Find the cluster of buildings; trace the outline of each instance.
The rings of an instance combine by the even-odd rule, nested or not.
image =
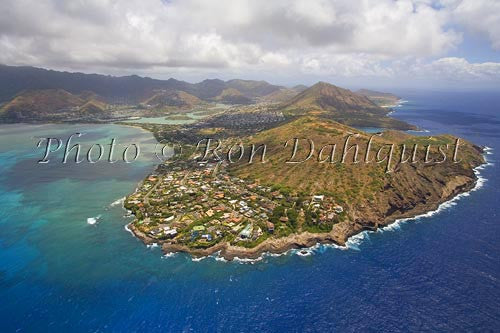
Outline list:
[[[302,212],[298,219],[303,221],[303,209],[314,210],[314,223],[322,223],[328,219],[333,220],[335,215],[342,212],[342,207],[334,204],[332,200],[322,195],[317,195],[304,199],[260,184],[252,180],[246,180],[230,175],[223,164],[207,163],[199,163],[195,161],[178,161],[165,164],[155,173],[146,178],[136,192],[126,199],[125,205],[136,217],[135,226],[142,232],[155,239],[197,247],[208,247],[224,240],[234,244],[252,246],[282,230],[297,231],[297,223],[291,226],[286,210],[292,209]],[[300,201],[300,207],[296,206]]]

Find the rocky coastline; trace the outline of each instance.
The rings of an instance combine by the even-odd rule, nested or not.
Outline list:
[[[437,200],[419,204],[410,209],[406,210],[402,207],[398,213],[391,214],[376,222],[359,217],[354,221],[347,221],[335,224],[329,233],[315,233],[305,232],[293,234],[283,238],[270,238],[252,248],[231,245],[227,242],[218,244],[205,249],[193,249],[181,244],[175,244],[151,238],[136,228],[133,222],[128,225],[128,229],[139,239],[147,245],[157,244],[165,254],[180,253],[187,253],[196,258],[217,255],[222,258],[229,261],[236,259],[259,259],[264,253],[281,254],[293,249],[302,249],[309,248],[318,244],[333,244],[339,246],[345,246],[349,238],[365,231],[374,231],[387,226],[401,219],[412,218],[438,209],[440,205],[453,199],[459,195],[471,191],[477,184],[478,178],[476,174],[469,176],[458,176],[443,186],[443,196]]]

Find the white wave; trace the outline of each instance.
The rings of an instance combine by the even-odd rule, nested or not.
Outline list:
[[[402,107],[404,103],[405,104],[409,102],[410,101],[406,100],[401,100],[403,99],[399,100],[397,106],[395,107]]]
[[[198,262],[203,260],[209,258],[209,256],[195,257],[191,256],[191,260],[194,262]]]
[[[347,243],[346,241],[346,246],[348,249],[352,249],[358,251],[360,250],[359,246],[364,240],[369,238],[368,231],[365,231],[361,232],[348,238]]]
[[[135,237],[135,234],[131,231],[129,227],[128,228],[129,225],[128,224],[124,226],[124,229],[128,232]]]
[[[207,259],[211,258],[216,261],[225,262],[234,262],[240,264],[254,264],[260,262],[269,257],[278,257],[290,255],[308,256],[317,253],[324,253],[328,249],[337,249],[344,250],[348,249],[347,246],[342,246],[335,244],[325,244],[317,243],[309,248],[292,249],[279,253],[266,252],[262,253],[259,257],[255,258],[244,258],[234,257],[232,261],[230,261],[221,256],[219,251],[211,255],[197,258],[191,257],[192,262],[198,262]]]
[[[343,250],[347,250],[349,248],[345,245],[343,246],[332,243],[324,244],[319,244],[318,242],[317,247],[317,252],[319,253],[323,253],[328,250],[333,249]]]
[[[485,148],[484,146],[484,152],[488,155],[492,155],[493,153],[493,148],[491,147],[486,146]]]
[[[175,252],[167,252],[169,253],[165,253],[164,256],[163,254],[161,258],[164,259],[170,258],[175,256],[178,254]]]
[[[317,243],[312,246],[307,248],[295,249],[291,249],[284,252],[278,253],[266,252],[262,253],[259,257],[255,258],[244,258],[234,257],[232,261],[226,259],[220,255],[220,251],[208,256],[199,257],[195,257],[191,256],[191,260],[194,262],[198,262],[207,259],[214,259],[215,261],[231,263],[232,262],[240,264],[254,264],[260,262],[269,257],[278,257],[290,255],[294,254],[301,256],[308,256],[313,255],[316,253],[324,253],[328,249],[337,249],[344,250],[348,249],[347,246],[342,246],[335,244],[325,244]],[[172,253],[168,253],[170,254],[164,256],[164,258],[172,257]]]
[[[91,225],[95,225],[101,218],[101,215],[97,215],[99,216],[87,218],[87,223]]]
[[[314,252],[312,248],[307,248],[303,249],[298,249],[291,252],[299,256],[304,256],[302,257],[310,256],[314,254]]]
[[[241,264],[254,264],[258,262],[263,260],[264,259],[264,255],[260,255],[260,256],[254,259],[248,258],[244,258],[234,257],[234,261]]]
[[[402,105],[408,102],[407,100],[403,100],[401,99],[399,100],[394,104],[381,106],[384,108],[398,108],[404,106]],[[394,112],[395,111],[388,113],[390,114]]]
[[[409,130],[406,132],[419,133],[430,133],[430,130],[424,129],[420,129],[418,130]]]
[[[285,252],[278,253],[274,253],[268,252],[267,251],[266,256],[273,257],[279,257],[289,254],[289,251],[285,251]]]
[[[215,255],[217,256],[214,256],[214,259],[217,261],[224,262],[228,262],[228,260],[227,260],[223,257],[219,255]]]
[[[158,243],[151,243],[153,244],[149,244],[145,245],[148,246],[146,247],[151,249],[153,248],[157,248],[159,247]]]
[[[385,227],[381,228],[380,227],[377,231],[381,232],[382,233],[385,231],[396,231],[401,230],[401,224],[399,220],[396,220],[395,222]]]
[[[113,202],[108,206],[113,207],[114,207],[118,205],[122,205],[124,202],[126,197],[122,197],[124,198],[121,198]]]

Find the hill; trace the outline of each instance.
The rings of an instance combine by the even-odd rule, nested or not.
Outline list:
[[[238,91],[244,96],[252,99],[253,98],[264,96],[281,89],[281,87],[274,85],[272,85],[265,81],[243,80],[237,79],[233,79],[235,80],[230,80],[226,82],[226,87],[235,89]]]
[[[292,88],[282,88],[278,90],[276,90],[271,93],[260,98],[259,101],[263,102],[276,103],[282,103],[287,102],[289,101],[300,93],[307,89],[307,87],[303,85],[299,85]]]
[[[225,88],[219,95],[214,98],[215,101],[226,104],[251,104],[253,101],[238,90],[234,88]]]
[[[401,98],[391,93],[387,93],[371,90],[366,89],[362,89],[355,92],[358,94],[364,96],[368,98],[376,104],[380,106],[386,107],[390,106],[397,105]]]
[[[86,114],[92,114],[90,115],[100,114],[104,112],[108,107],[109,106],[105,103],[96,99],[90,99],[84,104],[80,106],[79,107],[78,111],[81,113]]]
[[[231,175],[266,186],[270,186],[293,197],[321,195],[332,198],[343,207],[346,214],[345,219],[334,225],[333,234],[342,243],[348,236],[367,228],[377,228],[402,217],[413,216],[436,208],[441,203],[460,193],[469,189],[475,184],[476,178],[473,168],[484,162],[480,148],[468,142],[461,140],[459,152],[460,162],[452,162],[453,148],[457,138],[449,135],[444,135],[429,137],[420,137],[397,131],[388,131],[379,136],[374,136],[371,145],[371,153],[365,161],[367,148],[371,135],[334,121],[313,116],[305,116],[285,124],[259,133],[248,138],[248,142],[257,146],[263,144],[267,146],[266,163],[247,163],[248,153],[243,161],[229,166]],[[314,149],[311,158],[303,163],[289,164],[293,147],[293,138],[306,138],[313,141]],[[310,154],[310,142],[303,140],[298,143],[297,154],[292,161],[302,161]],[[406,146],[406,158],[416,149],[416,163],[401,163],[402,145]],[[379,164],[376,157],[378,150],[382,151],[381,160],[388,155],[390,145],[395,145],[388,173],[388,159]],[[358,137],[351,136],[347,146],[345,163],[341,163],[346,137],[358,132]],[[434,162],[424,164],[426,145],[431,145],[429,156]],[[446,144],[451,148],[445,150],[448,159],[442,163],[434,163],[443,159],[439,147],[443,150]],[[309,222],[301,230],[317,230],[317,222]],[[354,163],[355,149],[349,149],[352,145],[359,145],[358,162]],[[337,145],[333,160],[329,160],[333,144]],[[320,148],[327,145],[327,149],[319,156]],[[287,149],[283,149],[283,143],[289,140]]]
[[[17,95],[0,109],[0,116],[11,121],[22,121],[43,120],[54,117],[62,116],[66,114],[83,113],[89,113],[93,114],[102,112],[106,109],[107,104],[101,101],[95,94],[85,93],[81,95],[75,95],[61,89],[49,89],[45,90],[35,90],[25,91]]]
[[[294,115],[300,115],[305,113],[319,115],[322,117],[334,120],[347,125],[359,127],[374,127],[398,129],[405,130],[410,129],[414,129],[415,127],[404,122],[391,118],[387,116],[388,110],[377,105],[365,96],[350,91],[324,82],[320,82],[305,90],[287,102],[281,104],[281,109],[285,114]]]
[[[185,109],[189,109],[202,102],[199,98],[183,91],[163,91],[157,92],[151,97],[146,100],[142,103],[156,107],[164,107],[173,106],[179,108]]]

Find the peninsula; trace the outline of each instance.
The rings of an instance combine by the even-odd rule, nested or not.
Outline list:
[[[392,94],[363,89],[355,92],[323,82],[310,86],[282,87],[262,81],[209,79],[198,83],[190,83],[173,79],[159,80],[134,76],[119,77],[51,71],[37,68],[0,65],[0,84],[5,87],[0,96],[0,122],[68,122],[117,123],[141,127],[152,132],[158,141],[170,143],[176,147],[174,157],[160,164],[125,201],[124,205],[134,217],[129,229],[146,244],[160,244],[165,253],[186,252],[198,257],[216,253],[229,260],[236,258],[258,258],[263,252],[281,253],[293,248],[309,247],[318,243],[344,244],[349,237],[365,230],[375,230],[398,219],[417,215],[436,209],[438,205],[474,187],[477,179],[473,169],[483,163],[482,148],[450,135],[418,136],[409,133],[415,126],[391,117],[391,105],[399,104],[400,98]],[[230,148],[223,160],[212,154],[206,159],[200,159],[199,143],[209,140]],[[133,121],[145,117],[159,117],[163,122]],[[359,128],[373,128],[379,133],[366,133]]]
[[[286,102],[260,110],[247,107],[237,112],[219,115],[189,126],[138,125],[153,131],[157,139],[184,144],[183,152],[162,164],[126,200],[124,206],[136,217],[128,228],[145,243],[161,245],[165,253],[185,252],[197,257],[217,254],[228,260],[236,258],[257,258],[265,252],[281,253],[294,248],[306,248],[321,242],[344,245],[348,238],[364,230],[375,230],[402,218],[414,216],[436,209],[440,204],[474,187],[477,179],[473,169],[483,163],[482,148],[449,135],[423,137],[388,129],[375,135],[361,131],[348,125],[368,122],[384,128],[414,128],[385,115],[388,111],[360,95],[325,83],[319,83]],[[255,155],[258,162],[248,163],[250,150],[233,151],[234,160],[202,160],[194,144],[207,137],[215,137],[229,147],[241,145],[265,146],[265,157],[262,149]],[[369,150],[368,143],[375,150],[388,152],[382,147],[393,147],[392,155],[399,157],[388,172],[383,153],[376,156],[356,156],[360,152]],[[289,163],[290,150],[283,150],[283,144],[292,138],[305,138],[295,156],[302,163]],[[309,157],[308,141],[314,141],[318,149]],[[460,142],[459,155],[452,147]],[[352,138],[348,146],[344,145],[346,136]]]

